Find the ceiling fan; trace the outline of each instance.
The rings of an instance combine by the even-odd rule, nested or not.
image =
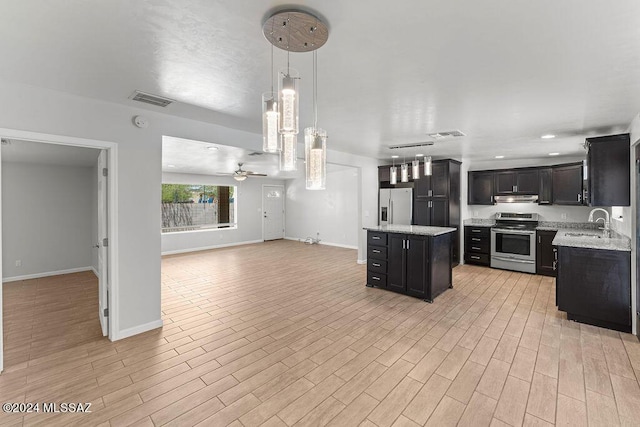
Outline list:
[[[243,163],[238,163],[238,169],[231,173],[221,173],[218,175],[229,175],[233,176],[234,179],[238,181],[244,181],[247,177],[254,176],[267,176],[266,174],[256,173],[251,171],[245,170],[242,169],[242,167]]]

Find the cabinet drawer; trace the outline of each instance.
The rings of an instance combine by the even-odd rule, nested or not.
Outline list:
[[[489,254],[473,253],[465,253],[465,262],[470,264],[489,265],[490,263],[490,259]]]
[[[382,273],[372,272],[374,271],[368,271],[367,274],[367,283],[370,285],[385,288],[387,287],[387,275]]]
[[[367,241],[368,245],[375,245],[386,246],[387,242],[387,233],[381,232],[369,231],[368,234],[368,239]]]
[[[490,253],[490,246],[489,239],[480,237],[468,236],[465,242],[465,252],[482,253],[486,254]]]
[[[367,251],[367,259],[386,260],[387,258],[387,247],[385,246],[368,246]]]
[[[490,235],[490,227],[478,226],[465,226],[465,235],[469,237],[475,237],[486,238],[488,239]]]
[[[377,273],[387,273],[387,263],[386,261],[373,259],[368,259],[367,264],[368,271],[369,271]]]

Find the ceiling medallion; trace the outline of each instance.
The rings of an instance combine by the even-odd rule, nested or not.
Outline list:
[[[264,22],[263,27],[263,32],[267,40],[276,47],[289,52],[310,52],[319,48],[325,44],[328,38],[328,28],[322,21],[312,14],[298,10],[283,10],[275,13]]]

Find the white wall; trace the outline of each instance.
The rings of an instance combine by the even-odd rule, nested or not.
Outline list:
[[[54,274],[61,271],[83,268],[90,268],[92,264],[92,189],[92,168],[3,162],[2,171],[2,264],[3,279],[47,273]],[[15,267],[16,260],[21,260],[22,267]]]
[[[320,233],[321,243],[358,249],[361,221],[358,208],[359,173],[356,168],[346,167],[339,170],[327,172],[326,191],[310,191],[305,189],[305,181],[304,177],[288,180],[286,187],[286,234],[287,238],[304,240],[308,237],[316,238],[316,232]]]
[[[162,183],[189,184],[200,184],[234,186],[238,187],[235,198],[237,218],[237,228],[233,229],[205,230],[169,233],[162,233],[161,246],[163,254],[186,252],[224,246],[262,241],[262,185],[270,184],[275,185],[284,185],[284,180],[257,178],[249,178],[244,181],[239,182],[230,177],[169,173],[162,173]],[[158,212],[160,212],[160,197],[156,203]],[[160,234],[160,228],[156,231]]]

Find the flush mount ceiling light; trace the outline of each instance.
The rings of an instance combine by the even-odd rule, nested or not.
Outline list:
[[[556,135],[552,134],[546,134],[541,136],[541,139],[552,139],[556,137]]]
[[[548,154],[550,155],[548,156],[557,156],[561,154],[558,152],[553,152]]]
[[[213,151],[218,151],[219,149],[219,147],[215,146],[208,146],[207,149]]]
[[[502,159],[506,156],[502,155],[499,155],[495,156],[495,159]]]

